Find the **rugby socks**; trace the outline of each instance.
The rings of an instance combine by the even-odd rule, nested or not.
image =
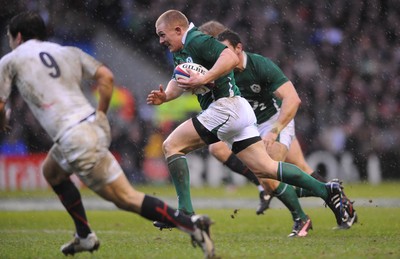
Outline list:
[[[167,158],[168,169],[175,187],[178,201],[178,210],[182,211],[187,214],[190,215],[194,214],[191,198],[190,189],[190,177],[189,170],[186,158],[186,156],[182,154],[176,154]]]
[[[191,217],[186,215],[183,213],[178,212],[174,209],[170,207],[164,202],[154,197],[147,195],[145,195],[141,208],[140,215],[145,218],[154,221],[158,221],[166,223],[170,225],[174,225],[187,232],[192,232],[194,228],[194,224],[191,220]]]
[[[295,191],[296,191],[298,197],[311,197],[316,195],[311,191],[298,187],[295,187]],[[325,178],[317,172],[315,171],[310,174],[310,175],[314,178],[321,182],[325,183],[327,182]]]
[[[82,202],[80,193],[76,186],[70,179],[52,187],[55,192],[58,196],[61,202],[68,212],[72,218],[75,224],[77,235],[82,238],[86,238],[91,232],[87,219],[84,207]]]
[[[308,190],[315,194],[315,196],[321,197],[325,201],[328,197],[328,192],[325,186],[325,184],[317,180],[301,170],[295,165],[283,162],[278,162],[277,179],[282,182]]]
[[[225,165],[234,172],[244,176],[245,177],[251,182],[257,186],[260,192],[264,191],[264,189],[260,183],[258,178],[255,175],[236,155],[232,153],[229,157],[228,160],[224,162],[224,166]]]
[[[326,183],[327,181],[325,177],[324,177],[316,171],[315,171],[310,174],[313,178],[314,178],[321,182],[322,182]]]
[[[299,218],[305,221],[309,218],[307,216],[303,211],[298,199],[297,195],[294,189],[290,185],[280,182],[277,188],[273,192],[275,197],[276,197],[288,208],[292,215],[293,220],[295,220]]]

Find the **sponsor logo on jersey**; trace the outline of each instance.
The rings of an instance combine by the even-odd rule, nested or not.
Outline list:
[[[261,86],[257,84],[254,84],[250,86],[250,89],[255,93],[260,93],[261,91]]]

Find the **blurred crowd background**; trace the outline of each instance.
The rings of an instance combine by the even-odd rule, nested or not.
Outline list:
[[[115,32],[126,46],[144,55],[162,71],[169,75],[172,68],[168,51],[160,45],[153,25],[160,14],[169,9],[179,9],[197,26],[210,20],[217,20],[240,34],[247,51],[262,54],[277,63],[294,84],[302,100],[302,105],[296,116],[297,136],[306,155],[317,150],[326,150],[339,157],[343,152],[350,152],[359,170],[361,180],[366,177],[366,162],[370,154],[376,154],[380,159],[385,178],[400,178],[400,64],[400,2],[395,0],[348,1],[344,0],[329,1],[249,0],[190,1],[142,0],[88,0],[80,1],[22,0],[14,1],[0,0],[1,57],[11,50],[7,46],[5,26],[9,18],[21,11],[32,10],[40,12],[48,24],[50,40],[66,45],[77,46],[96,57],[93,45],[93,36],[98,29],[105,27]],[[146,158],[162,158],[161,144],[166,135],[185,117],[196,111],[195,103],[186,115],[173,120],[155,120],[150,109],[157,109],[136,98],[138,92],[143,90],[132,81],[132,85],[117,88],[114,96],[110,118],[114,137],[111,149],[122,157],[122,163],[131,180],[146,181],[142,174],[143,167],[149,166],[154,168],[154,163],[146,164]],[[51,141],[36,122],[17,92],[12,94],[12,131],[0,137],[0,155],[25,154],[48,151]]]

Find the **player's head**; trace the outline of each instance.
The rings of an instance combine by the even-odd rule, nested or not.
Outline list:
[[[240,70],[244,69],[243,68],[242,66],[243,64],[242,59],[243,61],[243,46],[239,35],[236,33],[228,29],[227,29],[217,35],[217,40],[218,40],[225,45],[230,49],[237,55],[239,59],[239,64],[235,67]]]
[[[218,34],[217,39],[222,42],[227,42],[234,48],[236,48],[239,44],[242,45],[241,39],[239,35],[235,32],[234,32],[231,30],[227,29],[222,32]]]
[[[170,10],[163,13],[157,20],[155,24],[156,29],[156,33],[159,37],[160,44],[167,46],[171,52],[176,52],[182,49],[183,45],[182,40],[183,36],[189,27],[189,23],[187,18],[182,12],[175,10]]]
[[[28,11],[29,12],[24,12],[17,15],[13,17],[10,21],[8,25],[7,32],[9,36],[10,44],[11,48],[14,49],[23,42],[27,41],[31,39],[45,40],[47,35],[46,26],[41,16],[37,13]]]
[[[210,35],[214,37],[217,37],[218,34],[227,29],[224,25],[217,21],[213,20],[212,20],[202,24],[199,28],[199,30],[206,34]]]

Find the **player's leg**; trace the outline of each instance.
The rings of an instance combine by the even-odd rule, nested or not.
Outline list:
[[[234,172],[244,176],[252,183],[258,187],[260,192],[264,190],[261,184],[256,176],[235,156],[229,148],[224,142],[220,141],[209,146],[209,152],[218,160]]]
[[[114,172],[109,172],[109,176],[105,178],[101,177],[95,181],[83,179],[89,183],[97,183],[89,187],[103,198],[114,203],[118,208],[135,213],[149,220],[163,222],[171,226],[177,227],[192,236],[193,241],[202,248],[207,258],[214,255],[214,246],[210,236],[209,229],[212,221],[205,215],[195,215],[189,216],[184,213],[177,213],[175,209],[159,199],[145,194],[134,189],[127,179],[121,168],[118,165],[114,157],[109,152],[93,170],[93,176],[102,175],[111,168]],[[105,181],[107,184],[97,184]],[[107,178],[114,180],[108,182]]]
[[[316,180],[302,171],[298,167],[282,162],[278,162],[271,159],[267,152],[263,142],[260,137],[260,133],[255,125],[256,119],[254,112],[247,100],[241,97],[233,97],[226,100],[222,98],[212,103],[208,109],[198,116],[198,120],[201,126],[206,125],[208,130],[216,131],[218,138],[225,141],[230,145],[231,149],[246,166],[260,179],[268,178],[281,181],[289,184],[306,188],[311,190],[320,197],[326,200],[329,196],[324,184]],[[204,142],[208,144],[213,144],[206,141]],[[201,131],[197,128],[198,132]]]
[[[268,179],[264,179],[263,183],[266,187],[268,189],[272,190],[272,194],[280,200],[288,209],[292,215],[294,223],[292,230],[288,237],[295,237],[299,236],[303,237],[307,235],[309,229],[312,229],[311,219],[306,215],[301,206],[296,193],[293,186],[274,180]],[[272,159],[278,161],[282,161],[285,159],[291,140],[291,135],[285,130],[281,132],[279,140],[283,143],[275,141],[267,150]]]
[[[338,222],[343,222],[348,220],[348,216],[342,205],[342,191],[338,183],[331,183],[327,184],[320,182],[298,168],[294,165],[283,162],[277,162],[270,157],[267,152],[264,144],[260,137],[260,133],[255,125],[256,119],[251,106],[244,98],[239,97],[235,97],[226,102],[219,104],[216,102],[213,103],[220,113],[226,110],[233,110],[223,123],[211,128],[212,130],[217,131],[218,136],[230,145],[231,149],[260,180],[265,179],[274,179],[292,185],[308,189],[324,200],[333,211]]]
[[[194,127],[191,118],[177,127],[166,139],[163,144],[163,150],[167,163],[168,169],[175,187],[178,199],[178,209],[183,212],[189,215],[195,214],[192,204],[190,190],[190,181],[189,170],[186,158],[186,154],[192,151],[204,146],[205,144],[196,131]]]
[[[76,252],[85,251],[89,251],[91,252],[98,249],[100,243],[95,234],[90,227],[86,215],[85,208],[84,208],[79,190],[71,180],[68,173],[63,169],[59,165],[53,158],[50,152],[45,160],[42,168],[44,177],[53,190],[57,195],[63,205],[73,220],[74,221],[76,233],[73,242],[77,239],[81,240],[81,245],[76,247],[76,249],[68,249],[65,245],[61,247],[61,251],[65,254],[73,254]]]
[[[297,165],[297,166],[305,172],[309,174],[316,179],[322,182],[327,182],[326,178],[323,176],[317,171],[312,168],[311,167],[307,162],[304,156],[304,154],[297,138],[295,137],[293,140],[286,157],[285,161],[289,163]]]
[[[226,144],[226,143],[220,141],[209,145],[209,153],[211,154],[218,160],[226,166],[232,171],[239,174],[244,176],[251,182],[256,185],[259,192],[260,203],[256,211],[257,215],[263,214],[265,210],[269,208],[270,200],[271,196],[265,194],[264,188],[257,177],[255,176],[253,172],[246,167],[232,152]]]
[[[108,149],[110,137],[106,130],[108,124],[105,117],[100,117],[96,121],[91,123],[85,122],[78,125],[69,131],[51,151],[59,164],[66,171],[75,173],[85,185],[105,199],[111,201],[118,207],[125,210],[137,213],[146,218],[151,219],[158,219],[166,217],[166,221],[177,226],[191,235],[195,242],[201,246],[205,254],[209,255],[213,253],[213,244],[209,236],[209,227],[211,223],[210,219],[205,216],[190,217],[175,215],[175,210],[169,207],[157,199],[150,197],[146,197],[146,195],[133,189],[115,158]],[[70,242],[62,246],[62,252],[65,254],[72,254],[84,251],[91,251],[98,247],[98,241],[96,237],[97,245],[92,243],[78,235]],[[62,162],[70,161],[66,163]]]
[[[262,141],[258,141],[251,144],[244,148],[248,144],[244,143],[249,140],[245,140],[243,141],[235,142],[233,146],[233,151],[238,153],[236,155],[261,179],[274,179],[291,185],[298,186],[312,190],[320,197],[324,199],[324,200],[328,198],[328,194],[324,184],[318,181],[302,171],[297,166],[283,162],[278,162],[272,159],[267,152]]]
[[[82,202],[80,193],[76,186],[71,180],[68,174],[57,164],[51,156],[47,156],[43,164],[43,174],[45,178],[48,183],[52,188],[57,195],[63,205],[72,218],[75,224],[77,234],[82,237],[87,237],[88,234],[91,233],[90,227],[87,219],[84,207]]]
[[[312,169],[307,162],[305,158],[299,142],[295,137],[291,145],[289,150],[285,161],[297,165],[301,169],[316,179],[322,182],[327,183],[326,179],[320,174]],[[357,214],[354,208],[353,204],[343,192],[342,194],[346,210],[350,217],[349,221],[345,224],[339,224],[339,228],[350,228],[353,224],[357,222]],[[306,189],[298,187],[294,187],[299,198],[300,197],[306,197],[315,196],[314,193]],[[341,182],[337,179],[334,180],[340,184],[342,189],[343,189]]]
[[[313,170],[306,161],[303,153],[301,147],[297,138],[294,138],[287,154],[285,161],[286,162],[293,164],[297,166],[302,170],[321,182],[327,182],[325,178],[318,173],[318,172]],[[311,192],[305,189],[297,187],[295,187],[298,197],[308,197],[313,196],[315,195]]]
[[[292,142],[288,151],[287,154],[285,161],[296,165],[302,170],[307,173],[311,175],[314,171],[309,165],[306,161],[300,145],[298,139],[295,137],[292,141]],[[317,177],[313,177],[320,181],[322,180]]]
[[[346,223],[348,220],[348,214],[342,204],[343,200],[342,191],[338,183],[329,183],[327,184],[320,182],[306,173],[300,170],[298,167],[288,163],[275,161],[271,159],[266,151],[262,141],[255,142],[249,145],[251,139],[246,139],[246,140],[235,142],[232,149],[243,162],[261,179],[266,179],[268,178],[278,180],[287,184],[301,187],[311,191],[324,200],[334,213],[338,224]]]

